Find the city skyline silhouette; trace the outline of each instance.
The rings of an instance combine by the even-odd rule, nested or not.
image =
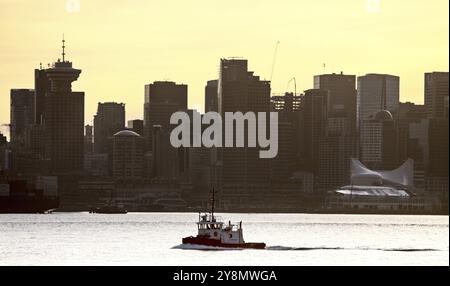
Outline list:
[[[238,55],[249,60],[251,69],[267,81],[272,75],[271,94],[280,94],[295,89],[289,79],[296,76],[298,93],[313,87],[313,75],[342,72],[359,76],[368,73],[385,73],[400,76],[400,100],[423,103],[423,72],[448,70],[448,9],[440,8],[449,4],[445,1],[409,1],[408,5],[380,1],[381,8],[369,9],[367,1],[332,2],[320,1],[308,4],[289,1],[281,5],[264,2],[231,3],[225,7],[215,4],[203,6],[197,3],[188,8],[184,2],[176,2],[175,6],[163,3],[137,3],[121,9],[120,5],[102,1],[94,3],[79,1],[79,9],[69,12],[65,1],[48,1],[40,4],[40,13],[34,13],[36,3],[1,1],[1,29],[0,62],[0,92],[2,101],[7,103],[10,88],[33,88],[32,69],[56,61],[61,55],[61,34],[66,36],[66,58],[74,63],[75,68],[83,69],[83,76],[74,85],[74,90],[86,91],[85,123],[91,125],[97,102],[126,102],[126,119],[143,118],[144,84],[166,79],[188,85],[188,106],[203,112],[205,82],[218,78],[219,59]],[[9,104],[2,104],[0,110],[0,124],[9,123]],[[104,18],[98,17],[101,10],[108,15]],[[28,29],[34,22],[36,29]],[[159,12],[146,14],[142,11]],[[269,21],[258,21],[262,18]]]

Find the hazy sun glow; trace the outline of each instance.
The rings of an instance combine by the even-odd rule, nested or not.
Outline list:
[[[280,40],[272,84],[272,93],[284,93],[291,78],[296,77],[298,91],[313,87],[313,75],[335,72],[360,75],[371,72],[390,73],[401,77],[401,101],[423,102],[423,73],[430,71],[448,71],[449,28],[448,0],[384,0],[320,0],[314,1],[292,0],[251,0],[241,1],[195,0],[191,1],[157,0],[112,1],[108,0],[0,0],[0,123],[9,123],[9,89],[14,88],[33,88],[33,70],[42,62],[44,66],[60,57],[61,39],[65,33],[67,58],[83,71],[73,89],[86,92],[86,123],[91,123],[99,101],[114,101],[126,103],[127,119],[143,117],[144,85],[157,80],[168,79],[189,85],[189,105],[202,109],[205,81],[217,78],[219,58],[237,56],[248,58],[250,68],[263,78],[270,78],[275,44]]]

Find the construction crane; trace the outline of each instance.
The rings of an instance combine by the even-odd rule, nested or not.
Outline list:
[[[270,81],[272,81],[275,65],[277,53],[279,44],[280,44],[280,41],[277,41],[275,46],[275,50],[274,51],[272,64],[270,77]]]
[[[293,80],[294,84],[294,96],[296,96],[296,87],[297,89],[296,84],[296,78],[294,77],[290,79],[287,84],[287,90],[289,87],[289,85]]]

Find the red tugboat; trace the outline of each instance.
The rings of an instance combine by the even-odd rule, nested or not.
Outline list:
[[[221,221],[220,217],[216,217],[214,214],[214,189],[212,192],[211,206],[211,210],[209,214],[206,213],[202,215],[199,212],[199,221],[197,222],[198,232],[197,236],[190,236],[182,239],[182,244],[192,244],[206,246],[230,248],[264,249],[266,245],[265,243],[250,243],[244,241],[243,236],[242,221],[238,224],[232,224],[229,222],[227,226]]]

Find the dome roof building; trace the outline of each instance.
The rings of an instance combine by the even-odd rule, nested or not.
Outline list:
[[[121,181],[130,181],[142,179],[144,172],[144,147],[145,139],[134,131],[128,130],[123,130],[116,133],[112,136],[112,172],[115,179]]]
[[[115,137],[142,137],[139,134],[131,130],[123,130],[118,132],[113,135]]]
[[[386,110],[381,110],[377,112],[374,117],[374,120],[379,121],[393,121],[393,117],[390,111]]]

